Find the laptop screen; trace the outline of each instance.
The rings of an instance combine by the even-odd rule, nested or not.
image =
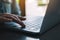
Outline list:
[[[51,0],[49,4],[47,9],[46,14],[43,21],[40,33],[43,33],[52,28],[56,26],[55,25],[59,24],[60,18],[60,16],[59,12],[60,8],[59,1],[55,0]]]

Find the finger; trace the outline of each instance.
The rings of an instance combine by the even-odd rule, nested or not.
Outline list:
[[[23,29],[25,27],[25,25],[20,19],[18,16],[13,14],[14,17],[17,18],[16,22],[22,26]]]
[[[20,17],[18,18],[22,21],[26,20],[26,18],[18,16]]]
[[[7,18],[14,19],[12,20],[16,20],[18,19],[13,16],[14,15],[7,14],[2,15]]]
[[[25,29],[25,24],[21,21],[17,21],[17,23],[21,25],[23,29],[24,27]]]
[[[25,26],[25,24],[20,20],[19,16],[13,14],[11,15],[17,19],[16,22],[22,26],[23,29]],[[21,19],[23,19],[22,17]]]
[[[18,20],[19,19],[17,15],[13,14],[5,14],[2,16],[6,17],[14,19],[14,20]]]
[[[10,19],[3,17],[0,16],[0,21],[3,22],[11,22],[13,20],[11,19]]]
[[[3,18],[4,22],[12,22],[13,20],[12,19],[4,18],[4,20]]]

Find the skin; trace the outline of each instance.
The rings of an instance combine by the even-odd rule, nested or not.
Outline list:
[[[21,21],[25,20],[25,18],[17,16],[18,15],[12,14],[8,14],[4,13],[6,14],[0,14],[0,22],[15,22],[19,24],[23,27],[25,27],[25,24]]]
[[[19,24],[23,27],[25,27],[25,25],[22,21],[26,19],[22,17],[20,17],[14,14],[4,13],[2,14],[0,14],[0,22],[15,22]],[[12,6],[14,9],[15,6],[15,2],[17,1],[13,0],[12,1]]]

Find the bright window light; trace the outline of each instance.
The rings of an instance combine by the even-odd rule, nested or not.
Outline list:
[[[38,5],[41,5],[39,6],[44,5],[45,5],[49,4],[49,0],[38,0]]]
[[[48,4],[49,2],[49,0],[43,0],[43,3]]]
[[[37,0],[31,1],[33,0],[26,0],[26,16],[29,17],[41,16],[45,16],[45,15],[48,5],[38,6],[38,1]],[[45,4],[45,2],[47,1],[43,0]],[[49,2],[48,0],[47,2]],[[29,3],[29,1],[30,1],[30,2]]]
[[[18,4],[20,0],[16,0],[16,1]]]

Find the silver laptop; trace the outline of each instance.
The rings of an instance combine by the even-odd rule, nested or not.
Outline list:
[[[22,22],[26,25],[25,28],[21,28],[21,25],[18,24],[14,22],[9,22],[11,23],[5,22],[5,24],[7,28],[11,28],[14,29],[14,28],[18,30],[27,31],[28,32],[39,33],[40,31],[43,20],[44,17],[42,16],[35,16],[37,17],[32,17],[26,18],[26,20]]]
[[[26,28],[22,29],[23,30],[27,31],[28,32],[32,32],[30,33],[34,32],[32,33],[38,33],[43,34],[54,28],[56,28],[54,27],[60,23],[59,20],[60,22],[60,10],[59,12],[60,8],[59,10],[60,7],[59,2],[55,0],[54,0],[50,1],[50,2],[47,9],[45,16],[43,17],[39,16],[41,17],[35,17],[30,19],[30,21],[28,20],[27,19],[24,23],[26,24]]]
[[[23,33],[27,32],[32,33],[39,33],[39,31],[41,35],[43,33],[50,30],[55,27],[55,25],[59,24],[60,18],[59,12],[60,13],[58,10],[59,8],[60,7],[58,2],[56,0],[52,1],[54,0],[50,1],[49,5],[48,6],[46,14],[44,17],[38,16],[40,17],[33,17],[22,22],[24,22],[26,26],[26,27],[22,29],[19,27],[22,27],[18,24],[14,23],[10,25],[11,24],[8,24],[12,27],[9,28],[14,28],[19,30],[20,32],[21,30],[26,32]],[[12,26],[15,25],[16,24],[18,26]],[[8,25],[6,26],[10,27]]]
[[[35,16],[37,17],[32,17],[28,19],[28,18],[24,21],[23,21],[26,26],[26,27],[21,30],[32,32],[37,33],[41,32],[40,31],[43,20],[44,17],[42,16]]]

